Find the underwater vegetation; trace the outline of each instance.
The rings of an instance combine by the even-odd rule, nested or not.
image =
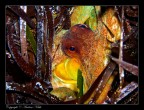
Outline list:
[[[6,103],[9,104],[138,104],[138,79],[139,75],[138,64],[138,6],[53,6],[47,5],[49,6],[6,6],[6,29],[6,33],[5,37],[6,41],[6,75]]]

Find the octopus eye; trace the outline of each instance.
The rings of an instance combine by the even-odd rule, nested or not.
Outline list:
[[[72,46],[68,49],[71,51],[75,51],[75,48],[76,47]]]
[[[83,28],[89,28],[84,24],[80,24],[79,26]]]

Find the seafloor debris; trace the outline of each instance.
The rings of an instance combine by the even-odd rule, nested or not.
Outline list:
[[[24,6],[28,10],[26,11],[19,6],[6,6],[6,103],[9,104],[130,104],[138,104],[138,36],[138,6]],[[122,75],[120,70],[124,70]]]

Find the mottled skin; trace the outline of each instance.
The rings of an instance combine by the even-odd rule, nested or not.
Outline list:
[[[83,73],[84,81],[87,86],[86,92],[95,80],[100,74],[106,66],[108,62],[108,58],[107,55],[110,54],[110,41],[109,43],[105,36],[102,35],[101,31],[99,31],[99,25],[96,32],[93,32],[90,28],[85,25],[79,24],[76,25],[72,26],[62,39],[61,44],[62,42],[62,49],[65,54],[70,57],[75,58],[81,62],[81,69]],[[105,29],[104,26],[103,29]]]

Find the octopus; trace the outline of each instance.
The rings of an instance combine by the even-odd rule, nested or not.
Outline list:
[[[62,49],[64,53],[68,56],[72,58],[76,58],[81,64],[81,69],[84,74],[83,75],[84,79],[86,79],[84,84],[86,84],[88,88],[89,88],[94,81],[99,75],[100,74],[103,67],[106,66],[107,62],[106,55],[110,53],[109,49],[104,49],[107,48],[108,48],[108,46],[107,42],[101,39],[97,40],[96,39],[96,34],[89,28],[86,25],[78,24],[74,26],[65,34],[65,35],[62,40]]]

